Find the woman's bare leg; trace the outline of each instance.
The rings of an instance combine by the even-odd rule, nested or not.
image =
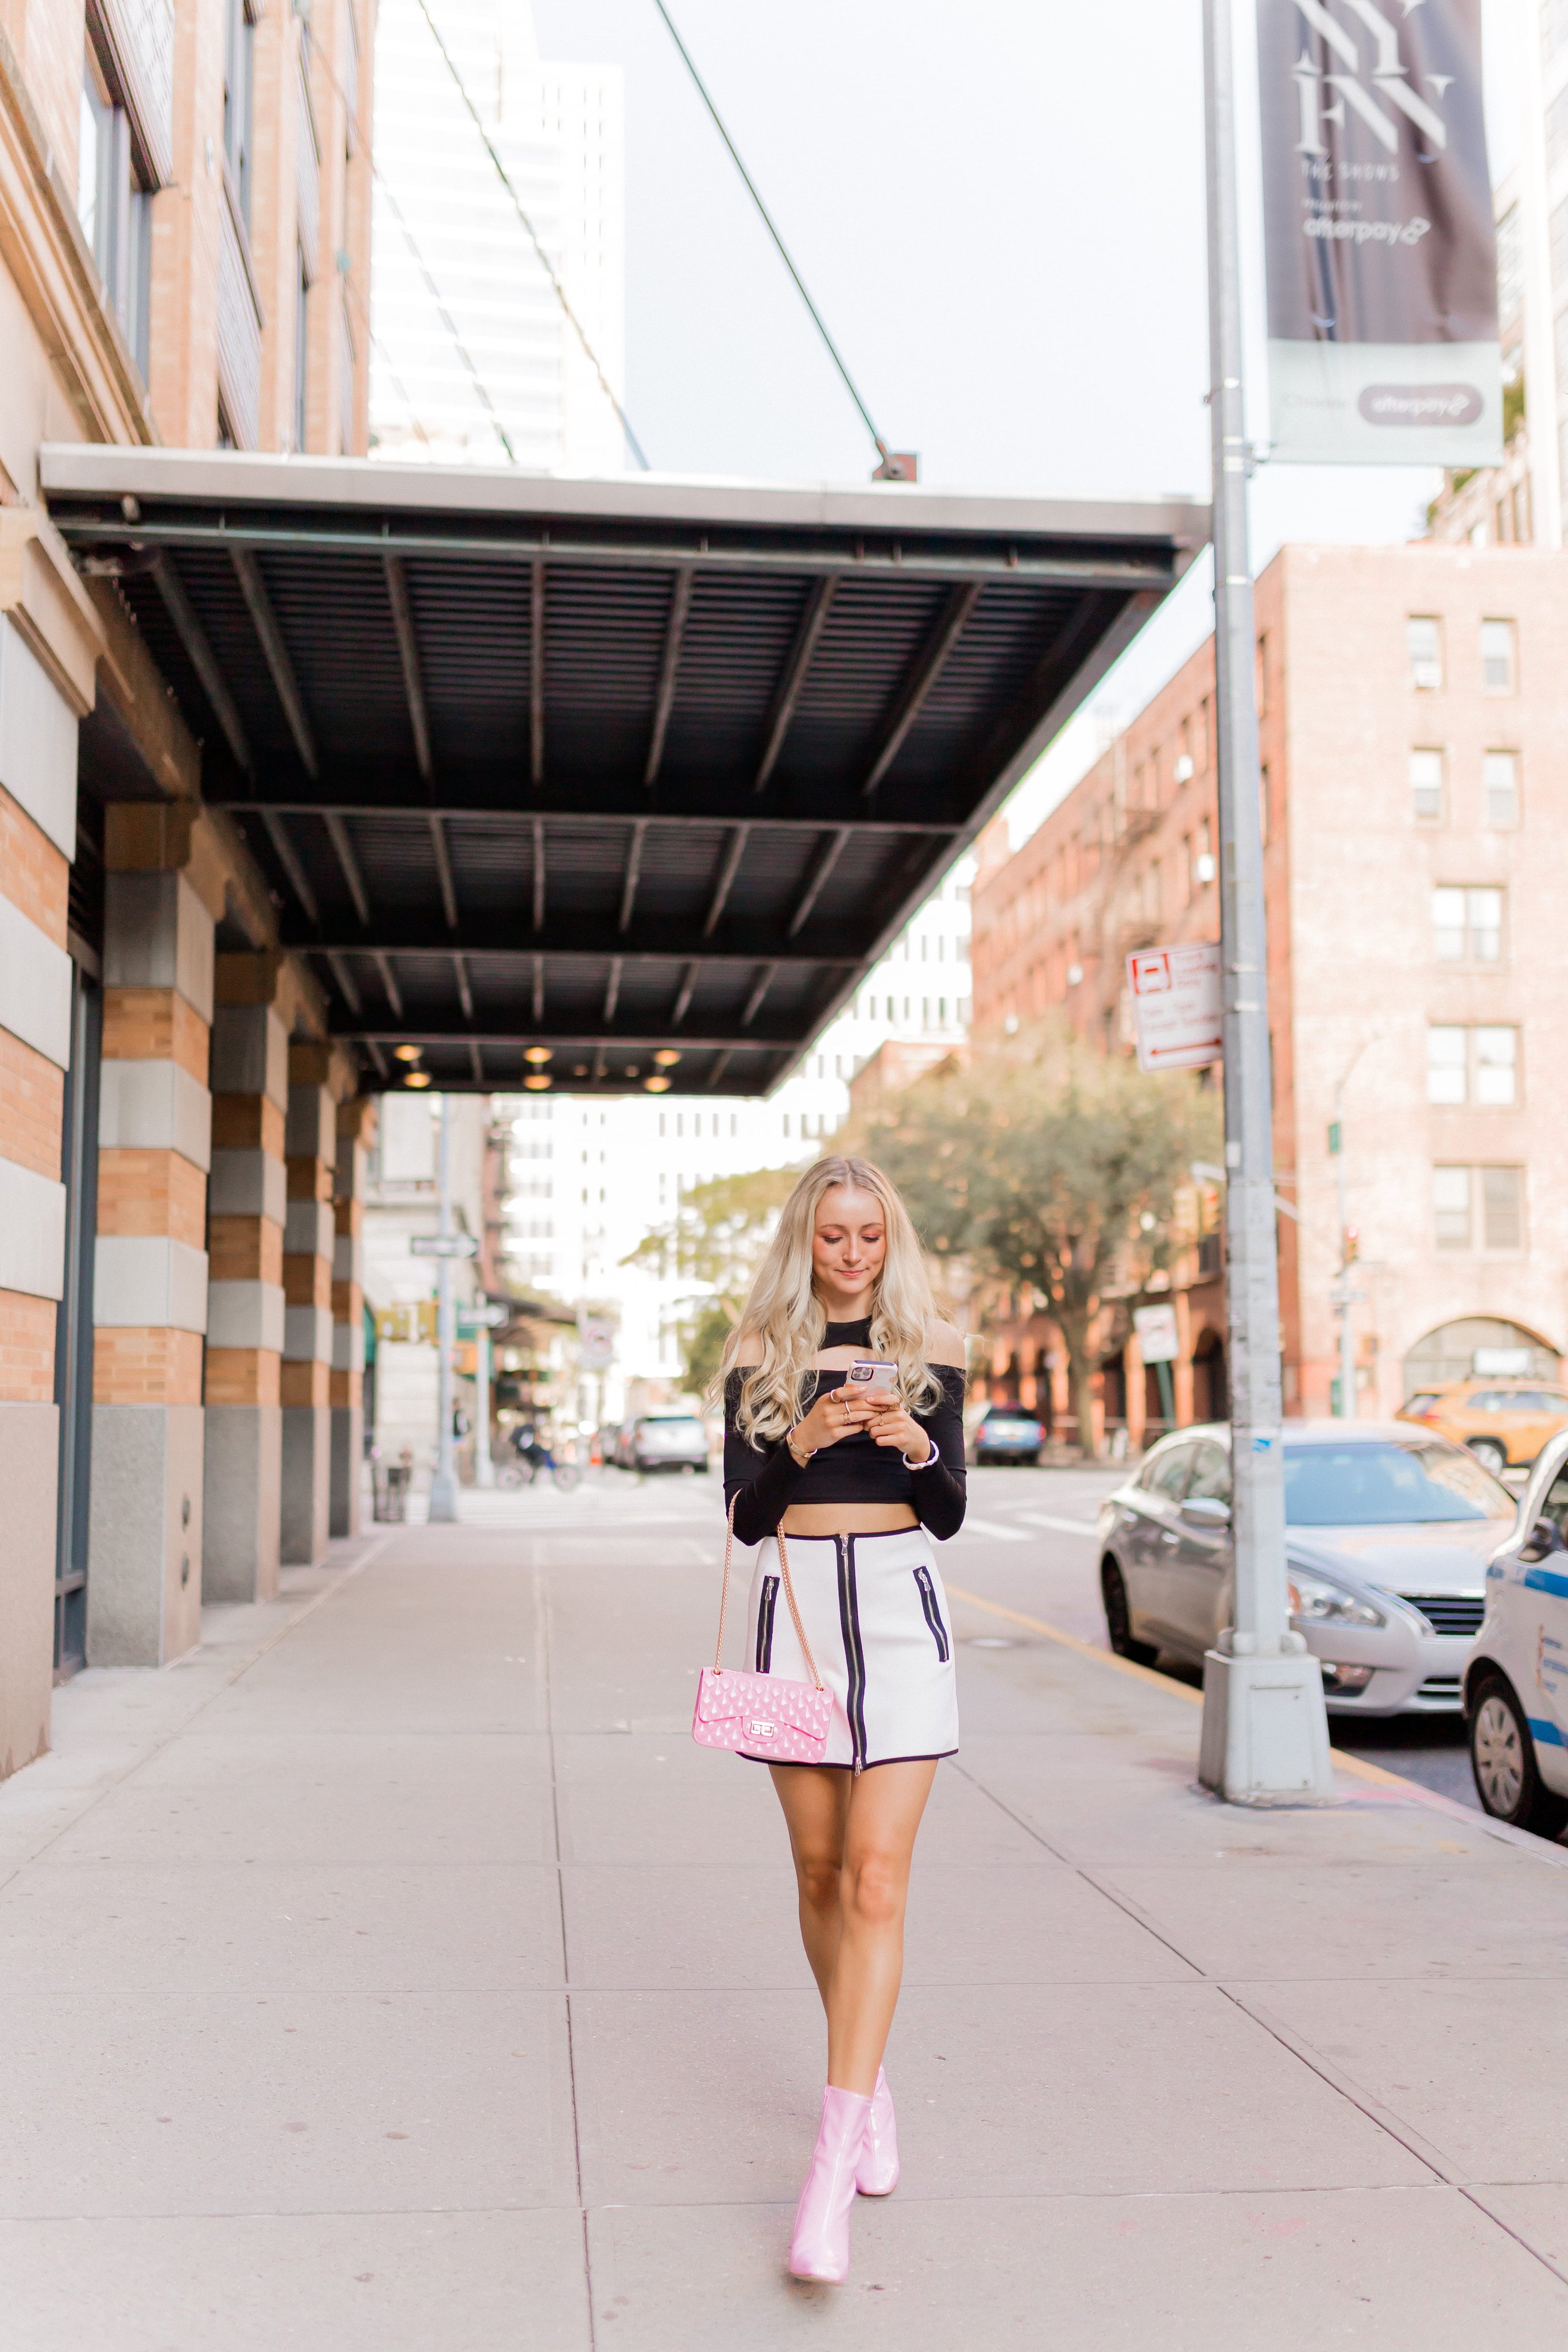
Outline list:
[[[773,1777],[789,1827],[798,1879],[802,1939],[829,2016],[829,2084],[869,2095],[873,2090],[900,1990],[908,1878],[915,1839],[936,1773],[934,1759],[876,1766],[857,1776],[840,1770],[805,1767],[773,1767]]]
[[[830,2084],[868,2095],[873,2092],[902,1981],[904,1918],[913,1846],[936,1772],[935,1759],[877,1766],[852,1779],[845,1832],[838,1951],[828,1994]]]
[[[800,1930],[806,1954],[826,2009],[840,1937],[841,1881],[850,1774],[841,1769],[794,1765],[769,1768],[787,1822],[797,1876]]]

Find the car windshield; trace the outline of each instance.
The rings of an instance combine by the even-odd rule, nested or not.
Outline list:
[[[689,1434],[701,1432],[701,1423],[692,1416],[663,1416],[644,1422],[643,1430],[673,1435]]]
[[[1511,1494],[1467,1451],[1430,1443],[1371,1441],[1286,1447],[1283,1467],[1287,1524],[1300,1527],[1396,1525],[1511,1518],[1515,1506]]]

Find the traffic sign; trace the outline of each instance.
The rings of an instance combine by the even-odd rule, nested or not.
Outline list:
[[[580,1361],[585,1369],[604,1369],[614,1360],[616,1325],[612,1318],[584,1315],[580,1317],[578,1326]]]
[[[458,1234],[412,1236],[409,1246],[412,1255],[442,1258],[465,1259],[471,1258],[477,1255],[478,1242],[472,1234]]]
[[[459,1305],[457,1311],[458,1334],[465,1338],[476,1336],[480,1329],[499,1328],[508,1320],[509,1311],[504,1305],[486,1304],[469,1307]]]
[[[1142,1358],[1145,1366],[1175,1361],[1179,1354],[1179,1339],[1176,1315],[1174,1306],[1163,1304],[1134,1309],[1133,1319]]]
[[[1190,942],[1131,953],[1126,960],[1127,983],[1134,1005],[1139,1067],[1145,1071],[1189,1068],[1213,1064],[1222,1056],[1222,1007],[1219,946],[1216,943]]]

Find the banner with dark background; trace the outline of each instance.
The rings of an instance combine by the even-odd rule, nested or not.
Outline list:
[[[1312,460],[1481,465],[1500,456],[1500,379],[1498,361],[1495,243],[1482,108],[1480,0],[1259,0],[1258,14],[1273,455]]]

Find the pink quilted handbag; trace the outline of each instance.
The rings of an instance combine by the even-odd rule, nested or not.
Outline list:
[[[693,1738],[697,1743],[779,1762],[814,1764],[822,1761],[831,1717],[831,1696],[821,1685],[795,1599],[782,1528],[776,1531],[783,1586],[797,1635],[813,1680],[809,1684],[747,1671],[725,1670],[722,1665],[723,1639],[734,1538],[735,1497],[729,1509],[715,1664],[701,1671],[693,1723]]]

